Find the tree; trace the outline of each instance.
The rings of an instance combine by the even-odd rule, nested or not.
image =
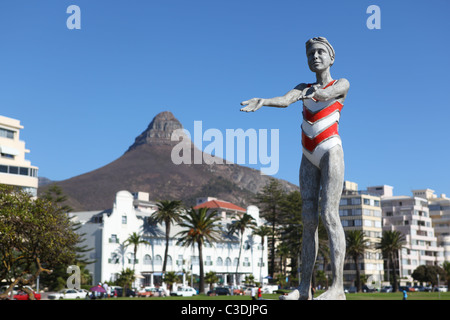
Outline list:
[[[398,288],[396,268],[396,262],[398,259],[398,253],[403,247],[405,243],[405,236],[398,231],[394,231],[390,230],[388,231],[384,231],[380,242],[376,247],[381,250],[383,254],[387,259],[388,265],[387,269],[389,273],[389,264],[393,265],[393,292],[397,292]]]
[[[169,290],[173,290],[172,289],[173,284],[179,281],[180,281],[179,276],[173,271],[171,271],[164,274],[164,276],[163,281],[168,284],[168,286]]]
[[[281,222],[280,224],[281,234],[280,240],[287,246],[289,253],[285,256],[286,259],[290,258],[291,273],[291,277],[298,277],[299,262],[300,262],[303,225],[302,222],[302,199],[299,191],[293,191],[285,195],[280,202]]]
[[[212,288],[213,284],[218,282],[219,280],[218,276],[217,276],[216,272],[212,271],[209,271],[205,276],[205,282],[209,284],[210,288]]]
[[[29,194],[21,190],[8,186],[0,185],[0,259],[2,267],[0,269],[0,281],[4,280],[11,284],[6,292],[2,294],[0,298],[6,298],[15,285],[22,287],[26,285],[32,285],[37,278],[42,272],[51,273],[53,269],[62,264],[73,264],[76,256],[76,246],[80,240],[79,236],[73,230],[73,224],[65,213],[61,212],[60,208],[47,200],[39,198],[34,198]],[[28,289],[29,299],[34,299],[33,293]]]
[[[184,246],[193,246],[197,245],[199,254],[199,266],[200,270],[199,281],[199,293],[204,293],[204,281],[203,250],[203,245],[206,243],[213,244],[211,243],[219,240],[220,231],[218,222],[220,219],[216,214],[216,210],[209,212],[207,207],[197,209],[191,208],[184,214],[182,214],[182,219],[179,225],[185,229],[176,234],[181,237],[178,241],[178,243]]]
[[[158,210],[152,214],[152,218],[154,218],[157,222],[165,224],[165,232],[166,244],[162,272],[164,273],[166,270],[167,261],[169,245],[169,240],[170,234],[171,224],[175,222],[179,222],[181,218],[180,216],[181,212],[181,201],[176,200],[170,201],[172,200],[162,200],[157,203]]]
[[[346,236],[346,240],[347,244],[346,252],[348,256],[352,257],[356,267],[356,278],[355,282],[358,293],[362,291],[361,277],[360,272],[359,259],[369,247],[367,238],[366,240],[363,230],[352,230],[347,232]]]
[[[438,279],[437,275],[439,275],[440,279],[445,279],[446,273],[444,269],[438,266],[428,265],[420,265],[415,269],[411,275],[413,279],[422,283],[425,282],[429,282],[433,285],[431,286],[437,285],[438,281]]]
[[[238,274],[238,269],[239,269],[241,253],[243,245],[243,236],[245,232],[248,228],[252,229],[256,227],[256,223],[253,217],[246,213],[240,216],[238,215],[236,220],[233,220],[231,225],[229,227],[228,232],[231,236],[235,233],[239,234],[238,235],[240,240],[240,244],[238,258],[236,268],[236,278],[239,279]]]
[[[281,210],[280,209],[281,203],[286,193],[282,190],[281,185],[278,181],[272,178],[268,184],[263,188],[261,192],[256,195],[256,201],[260,209],[261,215],[268,223],[272,228],[271,239],[269,244],[270,246],[270,261],[269,274],[273,277],[275,269],[275,248],[277,233],[277,229],[282,220]]]
[[[271,235],[271,228],[268,227],[264,225],[261,225],[253,230],[253,235],[256,235],[261,237],[261,257],[263,257],[264,248],[265,242],[265,237]],[[263,262],[263,258],[261,258],[260,265],[260,281],[262,284],[262,272]]]
[[[56,184],[52,184],[46,189],[44,193],[40,194],[39,197],[54,204],[57,211],[61,214],[66,214],[74,210],[67,203],[68,198],[64,193],[62,188]],[[52,290],[58,291],[65,287],[67,278],[67,265],[62,264],[54,268],[52,274],[43,273],[40,277],[40,282]],[[86,270],[85,268],[87,265],[95,262],[95,260],[90,260],[85,257],[87,257],[86,253],[93,250],[86,245],[82,246],[80,244],[86,234],[77,232],[83,225],[79,222],[73,222],[72,228],[74,232],[78,233],[80,242],[76,245],[76,255],[73,263],[80,267],[81,270]]]
[[[123,291],[122,296],[126,296],[127,289],[131,287],[132,283],[136,280],[135,271],[128,268],[127,268],[123,270],[122,270],[118,277],[116,281],[115,281],[117,285],[123,287]]]
[[[135,270],[135,265],[137,254],[137,250],[139,245],[142,244],[150,244],[149,242],[143,239],[140,235],[135,232],[134,232],[125,240],[124,244],[125,246],[132,245],[133,245],[133,250],[134,254],[133,259],[133,270]]]
[[[449,261],[445,261],[443,264],[443,268],[445,272],[446,276],[445,278],[447,282],[447,287],[450,291],[450,263]]]
[[[277,252],[280,259],[280,273],[285,277],[286,277],[287,263],[287,259],[289,255],[290,251],[289,248],[286,243],[282,242],[277,247]],[[283,273],[283,269],[284,267],[284,271]]]

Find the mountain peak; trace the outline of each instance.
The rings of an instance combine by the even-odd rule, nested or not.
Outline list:
[[[144,144],[157,145],[171,145],[177,142],[171,141],[171,136],[174,130],[183,128],[182,124],[175,117],[170,111],[165,111],[156,115],[151,122],[145,131],[142,132],[135,140],[134,144],[130,146],[129,151],[139,146]]]

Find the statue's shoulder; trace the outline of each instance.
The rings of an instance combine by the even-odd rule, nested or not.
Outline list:
[[[302,91],[306,88],[310,86],[310,84],[306,83],[301,83],[297,85],[294,89],[296,89]]]
[[[349,79],[343,78],[341,78],[337,80],[337,83],[342,84],[340,85],[350,86],[350,84],[348,80]]]

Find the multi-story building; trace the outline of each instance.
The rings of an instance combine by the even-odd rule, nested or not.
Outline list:
[[[138,279],[137,287],[162,284],[162,270],[165,247],[165,224],[154,224],[148,219],[156,209],[155,203],[149,200],[149,194],[140,192],[133,195],[127,191],[121,191],[116,194],[114,205],[111,210],[87,212],[78,212],[69,214],[73,220],[81,223],[80,234],[84,234],[85,244],[93,250],[87,253],[89,258],[97,261],[87,266],[92,275],[95,282],[104,281],[114,281],[123,269],[129,268],[134,269]],[[237,266],[240,243],[238,238],[223,237],[220,241],[203,247],[204,272],[215,271],[221,283],[228,284],[240,283],[248,275],[253,275],[255,281],[265,280],[268,274],[267,265],[267,249],[260,246],[261,240],[258,236],[254,236],[250,231],[246,231],[238,267]],[[179,239],[177,235],[183,228],[179,225],[174,223],[171,227],[166,271],[173,271],[182,276],[183,284],[190,283],[192,277],[186,275],[199,276],[199,257],[197,247],[184,247],[177,243]],[[259,208],[250,205],[246,210],[231,203],[214,199],[207,199],[200,205],[216,210],[222,217],[222,225],[224,230],[234,214],[248,213],[259,222]],[[132,244],[125,247],[124,243],[134,231],[149,243],[139,245],[135,257]]]
[[[25,155],[31,151],[25,148],[25,142],[20,140],[20,131],[23,127],[18,120],[2,116],[0,116],[0,184],[10,185],[23,188],[26,191],[35,196],[37,195],[38,182],[38,168],[31,165],[30,161],[25,159]]]
[[[444,251],[443,253],[445,261],[450,261],[450,199],[444,194],[437,196],[434,192],[434,190],[428,189],[423,189],[421,190],[413,190],[414,195],[423,197],[428,200],[428,204],[430,216],[432,219],[432,224],[434,228],[435,232],[435,236],[437,237],[438,246],[442,247]]]
[[[444,262],[443,253],[443,248],[438,246],[437,241],[429,212],[428,202],[425,198],[414,196],[394,196],[392,192],[392,187],[386,186],[380,186],[376,187],[371,187],[370,190],[374,190],[379,192],[381,196],[381,205],[383,217],[383,231],[400,231],[405,237],[405,244],[403,248],[399,253],[398,270],[400,277],[401,284],[412,284],[413,280],[411,277],[412,272],[420,265],[440,265]]]
[[[374,284],[379,287],[383,279],[384,274],[382,253],[377,247],[382,235],[382,215],[380,203],[380,196],[366,191],[358,191],[358,186],[355,182],[344,181],[344,190],[340,200],[339,213],[342,224],[345,232],[352,230],[362,230],[368,242],[369,248],[360,259],[360,269],[361,275],[365,275],[368,279],[367,283]],[[356,267],[353,260],[347,256],[344,269],[344,284],[348,286],[353,285],[356,277]]]

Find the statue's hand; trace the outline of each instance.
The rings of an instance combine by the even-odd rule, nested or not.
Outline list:
[[[315,85],[309,88],[305,88],[302,92],[301,96],[297,99],[300,100],[312,99],[317,89],[317,85]]]
[[[242,108],[241,107],[240,111],[249,112],[253,112],[259,109],[263,106],[264,102],[264,99],[258,98],[252,98],[252,99],[245,101],[241,102],[241,105],[246,106]]]

